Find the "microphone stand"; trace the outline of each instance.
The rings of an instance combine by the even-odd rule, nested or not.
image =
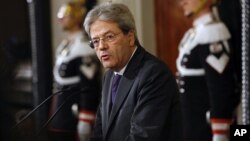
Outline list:
[[[80,92],[85,90],[87,88],[84,89],[83,87],[80,91],[74,92],[74,93],[69,95],[65,100],[57,109],[53,114],[47,121],[45,124],[44,122],[44,124],[39,130],[36,135],[36,136],[40,136],[39,135],[44,128],[51,122],[56,115],[63,107],[67,102],[69,99],[70,101],[70,97],[71,98],[75,95],[79,94]]]
[[[20,125],[21,123],[29,117],[31,117],[29,116],[42,106],[49,100],[53,97],[53,96],[62,94],[62,93],[71,89],[73,87],[70,87],[64,90],[61,90],[53,94],[48,97],[38,105],[32,110],[27,114],[19,121],[18,121],[14,127],[13,128],[13,129]]]
[[[11,137],[19,125],[25,121],[25,120],[31,116],[31,114],[32,114],[36,111],[48,101],[53,97],[57,95],[63,94],[63,92],[66,92],[70,90],[74,90],[74,88],[78,86],[75,85],[70,87],[69,87],[65,89],[58,91],[54,93],[48,97],[38,105],[32,110],[27,114],[12,127],[9,135]]]

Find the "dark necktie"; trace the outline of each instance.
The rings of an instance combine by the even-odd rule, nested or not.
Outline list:
[[[117,74],[113,77],[112,86],[112,104],[114,104],[117,92],[117,90],[121,77],[121,75]]]

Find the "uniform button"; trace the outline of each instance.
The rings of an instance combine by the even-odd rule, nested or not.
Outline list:
[[[180,93],[184,93],[185,91],[184,87],[183,89],[182,87],[180,90]]]
[[[61,76],[65,76],[65,72],[63,71],[59,71],[59,72]]]
[[[64,63],[62,66],[61,64],[61,69],[65,70],[67,67]]]
[[[180,80],[179,84],[180,82],[180,85],[184,85],[186,83],[184,81]]]
[[[184,57],[186,58],[183,58],[183,62],[188,62],[188,58]]]

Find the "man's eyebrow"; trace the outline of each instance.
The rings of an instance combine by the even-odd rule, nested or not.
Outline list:
[[[108,30],[109,31],[104,32],[101,36],[99,35],[95,37],[94,37],[91,39],[101,38],[99,37],[104,36],[109,33],[112,33],[112,31]]]

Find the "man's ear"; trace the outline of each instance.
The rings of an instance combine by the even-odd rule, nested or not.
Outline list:
[[[135,33],[133,31],[129,31],[128,35],[129,39],[129,44],[130,46],[134,46],[135,44]]]

